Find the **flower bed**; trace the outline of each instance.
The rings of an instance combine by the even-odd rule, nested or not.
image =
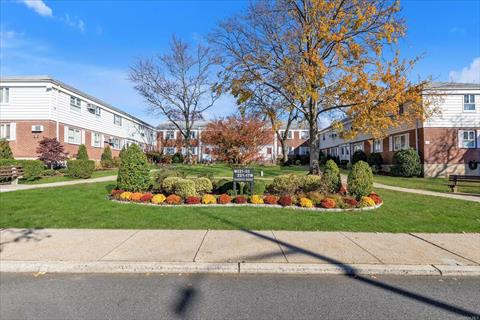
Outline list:
[[[165,195],[159,194],[133,192],[128,192],[121,190],[112,190],[109,198],[115,201],[126,203],[130,202],[160,206],[200,206],[204,207],[213,206],[248,206],[271,207],[337,212],[339,211],[368,210],[380,207],[383,203],[379,195],[375,193],[362,197],[359,201],[349,196],[337,194],[331,195],[327,195],[320,201],[310,199],[306,196],[292,196],[260,195],[244,196],[246,195],[231,196],[224,194],[219,195],[205,194],[201,197],[195,196],[188,196],[184,198],[176,194]]]

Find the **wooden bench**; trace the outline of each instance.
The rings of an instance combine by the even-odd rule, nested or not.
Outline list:
[[[449,175],[449,182],[450,182],[449,186],[454,193],[457,192],[457,188],[459,185],[459,182],[463,184],[459,186],[465,186],[463,183],[480,183],[480,176],[466,175]],[[470,186],[472,185],[467,185]]]
[[[23,168],[20,166],[0,166],[0,181],[9,180],[11,181],[11,184],[18,184],[18,179],[23,177]]]

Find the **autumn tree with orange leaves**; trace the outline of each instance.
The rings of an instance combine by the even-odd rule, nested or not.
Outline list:
[[[247,165],[253,162],[262,160],[260,153],[262,147],[271,143],[272,137],[271,132],[267,127],[265,122],[254,118],[248,118],[231,116],[225,119],[221,119],[210,122],[202,133],[202,142],[207,145],[213,158],[218,161],[222,161],[226,162],[233,167],[239,167]]]
[[[406,76],[418,59],[401,60],[397,43],[405,34],[405,24],[399,15],[401,7],[398,1],[382,0],[280,0],[253,2],[245,12],[221,22],[210,38],[222,59],[224,88],[235,91],[237,95],[248,101],[252,96],[251,88],[260,85],[271,89],[284,97],[303,117],[310,129],[310,172],[318,172],[319,144],[318,138],[319,122],[335,114],[352,119],[352,126],[343,136],[351,137],[361,132],[371,134],[375,138],[385,135],[389,128],[410,124],[429,115],[421,94],[426,81],[410,82]],[[400,106],[405,106],[403,113],[398,112]]]

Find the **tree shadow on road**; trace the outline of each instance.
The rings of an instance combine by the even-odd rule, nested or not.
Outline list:
[[[51,237],[51,235],[46,233],[41,232],[42,229],[33,228],[23,229],[10,229],[9,228],[1,230],[2,234],[2,238],[0,241],[0,252],[4,251],[5,246],[14,243],[34,241],[41,241],[42,239]]]

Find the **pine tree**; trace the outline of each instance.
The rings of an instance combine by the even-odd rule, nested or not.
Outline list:
[[[9,145],[9,142],[6,140],[2,140],[4,139],[0,140],[0,159],[14,159],[13,156],[13,154]]]
[[[84,144],[83,144],[79,146],[78,152],[76,156],[76,159],[79,160],[89,160],[89,158],[86,147]]]

